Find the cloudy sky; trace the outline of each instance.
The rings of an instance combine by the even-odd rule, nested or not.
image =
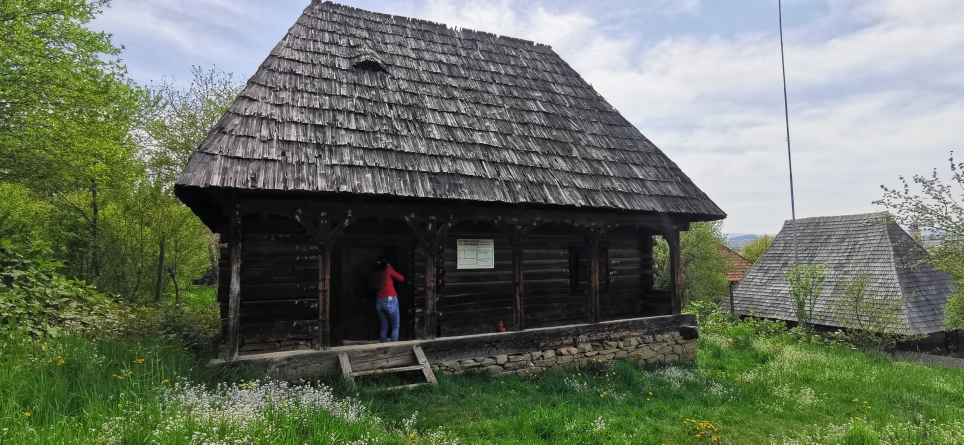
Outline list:
[[[730,233],[776,233],[790,214],[776,0],[487,0],[342,0],[346,4],[375,11],[419,18],[547,43],[678,164],[729,215],[723,230]],[[898,186],[900,175],[928,174],[935,166],[946,172],[948,154],[964,142],[964,2],[957,0],[785,0],[784,19],[797,217],[847,214],[882,210],[870,202],[881,197],[880,185]],[[91,26],[113,34],[115,42],[126,47],[122,56],[136,82],[145,84],[166,77],[187,86],[192,66],[218,67],[244,78],[250,75],[306,7],[310,0],[118,0]]]

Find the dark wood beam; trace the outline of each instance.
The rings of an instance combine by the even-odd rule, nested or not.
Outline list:
[[[249,199],[245,201],[244,213],[267,213],[291,217],[299,208],[308,214],[328,213],[332,220],[346,219],[350,214],[355,220],[367,218],[384,218],[386,214],[407,216],[410,220],[425,224],[433,218],[448,220],[453,223],[476,220],[499,224],[504,223],[519,224],[524,226],[549,223],[564,223],[587,227],[594,226],[603,229],[618,226],[638,225],[656,230],[668,223],[673,224],[686,231],[682,226],[688,224],[688,217],[684,215],[662,214],[630,214],[615,211],[611,212],[596,211],[524,209],[515,207],[501,208],[464,205],[455,206],[439,204],[393,204],[317,201],[276,199]]]
[[[671,302],[672,314],[680,314],[682,309],[682,269],[680,243],[680,231],[674,227],[665,231],[663,235],[667,242],[669,248],[671,285]]]
[[[599,323],[599,299],[601,279],[600,274],[600,242],[603,235],[603,231],[596,228],[590,228],[586,239],[587,243],[587,251],[589,255],[590,276],[588,297],[589,317],[591,323]]]
[[[242,213],[240,204],[236,202],[230,219],[230,280],[229,291],[228,322],[226,344],[226,354],[229,361],[237,358],[240,339],[240,305],[241,301],[240,290],[240,270],[242,259]]]
[[[525,331],[525,322],[524,301],[525,289],[523,251],[525,239],[530,230],[534,226],[527,226],[513,225],[511,226],[502,226],[503,232],[505,232],[511,243],[512,249],[512,256],[514,291],[513,320],[516,331]]]

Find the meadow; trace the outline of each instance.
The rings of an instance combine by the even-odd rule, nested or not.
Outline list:
[[[296,384],[260,380],[242,369],[209,369],[196,353],[166,339],[131,341],[91,341],[73,336],[37,341],[24,336],[3,341],[0,355],[0,444],[132,444],[341,443],[364,444],[520,443],[623,444],[964,444],[964,372],[893,360],[887,355],[856,351],[841,345],[805,345],[787,335],[763,335],[759,323],[745,322],[707,329],[701,339],[697,364],[642,366],[631,363],[601,364],[563,374],[537,370],[522,378],[496,378],[483,373],[439,377],[439,385],[406,390],[386,389],[396,383],[387,379],[351,387],[332,374]]]

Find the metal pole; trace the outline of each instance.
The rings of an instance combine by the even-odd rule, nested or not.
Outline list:
[[[793,254],[794,264],[797,264],[797,254],[798,256],[795,216],[795,206],[793,182],[792,167],[792,160],[790,144],[790,139],[786,77],[784,47],[782,25],[782,0],[778,0],[779,31],[780,35],[781,63],[783,78],[783,88],[785,111],[786,139],[787,145],[789,172],[790,187],[791,207],[793,247]]]

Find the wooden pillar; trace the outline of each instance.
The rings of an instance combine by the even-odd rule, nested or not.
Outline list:
[[[319,312],[318,316],[319,322],[319,330],[317,342],[318,349],[328,350],[331,346],[330,321],[331,255],[332,247],[331,222],[327,218],[327,214],[323,212],[318,226],[319,260],[319,275],[318,288]]]
[[[226,354],[229,361],[237,358],[240,339],[240,270],[242,259],[241,255],[242,241],[242,234],[240,204],[236,203],[229,216],[230,220],[230,275],[227,336],[226,341]]]
[[[438,257],[440,242],[438,235],[435,231],[434,217],[431,217],[431,221],[427,223],[423,236],[424,242],[425,268],[425,287],[426,291],[424,328],[423,339],[435,339],[437,327],[437,310],[436,306],[437,300],[437,282],[436,277]]]
[[[524,242],[524,236],[521,226],[516,226],[511,238],[512,246],[512,256],[514,283],[515,286],[513,318],[515,328],[518,332],[525,330],[524,300],[525,287],[524,278],[523,246]]]
[[[680,233],[678,229],[674,227],[664,233],[669,249],[670,268],[671,304],[671,314],[681,314],[682,306],[682,269],[680,245]]]
[[[587,249],[589,257],[590,276],[589,285],[589,305],[590,323],[599,323],[599,299],[601,274],[599,264],[600,259],[599,252],[601,233],[596,229],[590,229],[590,233],[587,240],[588,244]]]

